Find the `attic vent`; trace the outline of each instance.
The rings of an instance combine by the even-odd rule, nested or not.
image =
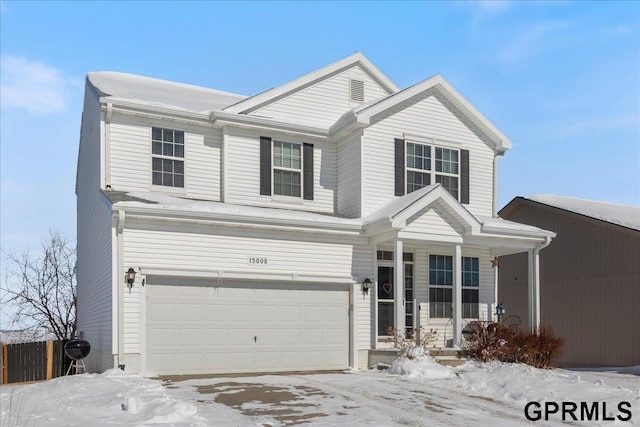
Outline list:
[[[350,100],[357,102],[364,102],[364,83],[362,80],[350,79]]]

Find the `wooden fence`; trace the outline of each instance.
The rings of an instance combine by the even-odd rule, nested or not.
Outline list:
[[[63,376],[71,363],[71,361],[64,353],[64,345],[67,341],[57,340],[51,340],[38,342],[15,344],[7,344],[2,346],[2,384],[48,380],[56,377]]]

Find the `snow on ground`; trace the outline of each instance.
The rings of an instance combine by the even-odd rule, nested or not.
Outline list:
[[[307,423],[311,425],[369,425],[384,426],[403,425],[456,426],[481,425],[510,426],[528,424],[523,410],[528,402],[579,402],[598,403],[600,410],[599,421],[568,421],[572,425],[640,425],[640,367],[586,371],[570,370],[541,370],[523,365],[469,362],[458,368],[442,367],[427,357],[419,361],[398,360],[388,372],[375,370],[311,375],[274,375],[206,378],[166,381],[152,380],[114,370],[99,374],[87,374],[58,378],[47,382],[0,387],[0,426],[172,425],[179,426],[249,426],[256,425],[279,426]],[[617,409],[620,402],[630,402],[631,422],[604,420],[603,403],[609,418],[624,414]],[[546,426],[564,424],[559,414],[552,414],[549,420],[533,423]]]

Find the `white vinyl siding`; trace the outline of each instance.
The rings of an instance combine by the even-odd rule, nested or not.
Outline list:
[[[403,138],[405,134],[414,135],[435,139],[434,145],[470,150],[470,203],[464,206],[474,215],[492,215],[493,192],[493,151],[434,96],[430,96],[425,99],[376,123],[365,129],[364,156],[363,161],[365,165],[363,179],[363,215],[367,215],[394,198],[394,138]],[[432,147],[432,168],[436,154]]]
[[[136,120],[135,118],[114,113],[110,127],[111,140],[109,149],[111,169],[108,182],[114,190],[125,191],[177,191],[187,197],[216,201],[220,201],[221,163],[221,134],[219,130],[191,125],[179,124],[168,126],[166,122],[151,120]],[[167,128],[184,131],[184,168],[185,172],[184,188],[166,188],[152,185],[152,166],[151,131],[152,127]]]
[[[364,103],[388,95],[376,82],[358,67],[355,66],[351,68],[287,96],[250,113],[257,116],[266,117],[287,122],[303,123],[307,125],[328,128],[349,109],[358,104],[350,100],[350,78],[363,81]]]
[[[124,233],[124,265],[140,266],[144,277],[145,272],[154,269],[194,275],[222,270],[222,280],[232,274],[245,273],[268,278],[269,273],[276,273],[289,278],[289,282],[303,286],[293,277],[312,274],[319,277],[318,283],[322,283],[322,277],[340,277],[350,281],[355,280],[357,308],[355,321],[357,325],[357,346],[362,349],[371,348],[369,296],[362,295],[360,284],[365,277],[373,278],[372,248],[365,245],[354,245],[353,239],[321,236],[304,236],[310,241],[304,241],[282,233],[239,229],[219,229],[215,234],[205,233],[202,226],[152,223],[143,222],[129,218]],[[136,285],[131,293],[125,293],[125,353],[138,353],[141,349],[140,288]],[[248,257],[263,257],[268,259],[268,265],[249,265]],[[326,284],[331,288],[340,284]]]
[[[100,144],[103,131],[99,102],[90,89],[85,94],[82,129],[81,130],[76,193],[77,197],[77,329],[83,338],[91,343],[92,350],[86,361],[90,372],[102,372],[113,367],[113,352],[112,333],[113,317],[112,272],[111,209],[106,199],[100,192],[100,177],[101,173]]]
[[[237,129],[229,129],[227,138],[228,146],[227,152],[228,158],[226,164],[228,170],[226,174],[227,179],[225,201],[227,203],[300,210],[334,214],[334,196],[336,185],[336,145],[325,141],[300,138],[299,142],[289,136],[273,135],[268,132],[259,133],[242,131]],[[284,140],[288,142],[313,144],[314,154],[314,200],[304,200],[300,198],[284,198],[260,195],[260,136],[266,136],[271,137],[273,141]]]
[[[343,216],[353,218],[360,217],[361,205],[361,134],[357,133],[337,144],[337,188],[337,214]]]
[[[454,240],[460,240],[464,229],[447,213],[445,209],[433,204],[430,208],[417,214],[415,220],[410,219],[407,223],[407,227],[398,234],[400,238],[427,240],[437,240],[441,237],[452,238],[457,238]]]

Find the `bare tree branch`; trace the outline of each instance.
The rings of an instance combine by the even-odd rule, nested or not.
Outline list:
[[[6,285],[1,288],[0,305],[11,313],[10,324],[21,330],[29,330],[35,335],[53,334],[59,339],[71,339],[75,337],[76,329],[76,277],[75,273],[76,251],[72,244],[57,233],[50,232],[48,238],[42,240],[42,255],[35,257],[27,251],[18,253],[12,252],[4,253],[12,269],[6,272]]]

